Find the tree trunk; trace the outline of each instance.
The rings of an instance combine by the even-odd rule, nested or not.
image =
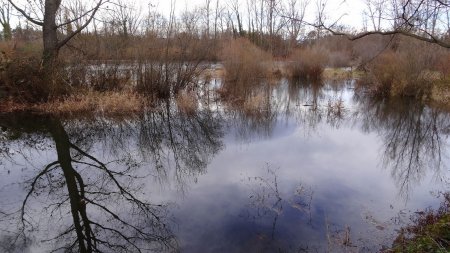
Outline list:
[[[9,23],[5,23],[3,26],[3,34],[5,41],[10,41],[12,38],[12,34],[11,27]]]
[[[72,159],[70,151],[70,141],[67,133],[59,120],[57,119],[50,118],[48,124],[48,128],[55,143],[58,159],[65,178],[71,207],[71,212],[78,241],[79,251],[81,253],[92,252],[90,237],[90,229],[88,234],[83,234],[83,227],[89,227],[89,224],[83,224],[82,217],[80,218],[83,209],[82,202],[75,174],[75,171],[72,165]],[[85,241],[87,241],[87,248],[85,242]],[[80,185],[80,188],[85,186]]]
[[[57,36],[56,13],[60,6],[62,0],[45,0],[45,8],[43,26],[43,43],[44,47],[43,52],[43,64],[45,68],[51,67],[55,61],[58,55],[59,48],[59,44]]]

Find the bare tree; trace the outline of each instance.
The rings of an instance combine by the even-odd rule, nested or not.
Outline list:
[[[108,0],[100,0],[96,1],[92,8],[71,20],[66,21],[68,22],[57,23],[57,15],[61,10],[62,4],[62,0],[47,0],[43,1],[37,0],[31,1],[27,1],[28,4],[24,7],[19,6],[16,1],[8,0],[8,2],[30,22],[38,26],[42,27],[43,39],[43,60],[44,66],[49,67],[53,64],[56,59],[61,48],[65,45],[76,35],[89,25],[100,8],[105,3],[110,1]],[[73,23],[85,17],[88,17],[86,21],[74,31],[63,38],[58,38],[58,29],[66,27],[69,23]]]
[[[211,0],[205,0],[203,10],[203,14],[205,15],[202,15],[204,19],[205,25],[205,29],[206,37],[209,38],[210,36],[210,29],[211,11]]]
[[[381,19],[382,21],[383,12],[386,2],[385,0],[367,0],[365,1],[368,11],[368,15],[372,24],[373,28],[373,30],[378,31],[382,30],[381,29]]]
[[[240,4],[238,0],[234,0],[230,2],[230,7],[235,16],[237,22],[237,30],[239,34],[239,35],[243,35],[244,32],[242,22],[242,16],[240,10]],[[231,14],[229,14],[230,21],[233,24],[233,19]],[[234,32],[236,29],[233,25],[232,25]]]
[[[216,0],[215,12],[214,21],[214,39],[217,39],[218,32],[219,22],[220,21],[222,20],[223,8],[220,4],[219,0]],[[222,27],[223,29],[223,26]]]
[[[149,4],[148,12],[143,19],[142,25],[146,35],[152,34],[153,35],[160,36],[164,36],[163,32],[168,24],[168,20],[156,9],[156,5]]]
[[[299,36],[303,27],[303,23],[307,7],[309,4],[309,0],[287,0],[287,5],[284,9],[284,15],[282,16],[288,17],[287,23],[286,27],[289,38],[291,44],[295,43]]]
[[[3,29],[3,36],[6,41],[7,39],[7,41],[12,39],[12,34],[10,22],[11,14],[11,7],[10,3],[4,0],[1,0],[0,3],[1,4],[0,9],[0,24],[2,25]]]
[[[127,38],[131,34],[136,34],[141,23],[141,13],[139,9],[134,1],[128,1],[118,0],[117,4],[113,5],[111,13],[109,11],[110,17],[110,22],[112,26],[118,28],[119,34]]]
[[[183,29],[187,34],[194,35],[198,34],[198,25],[199,21],[201,18],[201,10],[199,9],[194,9],[192,10],[185,10],[181,15],[181,24]]]
[[[338,20],[330,25],[325,24],[324,17],[319,15],[318,22],[314,24],[309,24],[319,29],[323,29],[334,35],[344,36],[351,40],[356,40],[373,34],[386,35],[392,35],[399,34],[423,41],[435,44],[445,48],[450,48],[450,42],[445,38],[450,35],[448,30],[443,33],[437,35],[438,26],[443,30],[449,27],[449,20],[446,16],[450,8],[450,2],[447,0],[411,0],[405,1],[393,0],[389,2],[391,11],[384,19],[392,22],[392,26],[389,28],[362,32],[355,34],[339,31],[335,28],[339,27]],[[377,13],[374,17],[380,16]],[[373,6],[373,1],[369,6]],[[376,22],[374,26],[379,26]]]

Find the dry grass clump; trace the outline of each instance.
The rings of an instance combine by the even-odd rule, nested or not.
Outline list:
[[[195,113],[198,107],[198,101],[197,101],[195,92],[191,91],[182,91],[177,94],[177,95],[175,99],[178,109],[183,113],[187,114],[191,114]]]
[[[91,90],[85,93],[80,93],[74,94],[64,99],[54,101],[42,104],[36,105],[34,109],[38,111],[63,115],[70,114],[74,115],[83,113],[96,114],[112,115],[134,113],[141,111],[145,104],[145,98],[137,93],[130,91],[112,91],[100,92]]]
[[[92,89],[103,92],[106,91],[117,91],[121,90],[125,87],[130,84],[131,80],[131,71],[127,69],[119,61],[114,63],[108,64],[109,63],[97,64],[94,68],[94,70],[90,71],[87,80],[87,86]],[[82,74],[87,73],[81,67],[76,69],[72,69],[72,71],[77,71]]]
[[[428,69],[429,65],[423,59],[420,53],[410,51],[404,52],[397,52],[389,51],[382,54],[368,65],[369,73],[369,79],[372,83],[371,92],[372,94],[382,96],[413,96],[420,97],[427,95],[431,92],[434,80],[433,73]]]
[[[29,107],[29,105],[25,103],[20,103],[15,101],[11,99],[6,99],[0,103],[0,113],[8,113],[20,111],[24,111],[28,109]]]
[[[139,62],[137,68],[134,69],[136,80],[136,90],[140,93],[144,94],[156,100],[159,99],[168,99],[172,97],[176,97],[179,92],[189,86],[195,87],[203,70],[203,66],[200,66],[200,62],[153,62],[144,60]]]
[[[358,78],[362,75],[362,72],[343,68],[326,68],[323,73],[322,76],[324,80],[335,80],[337,81],[346,80]]]
[[[0,71],[0,95],[2,94],[19,102],[26,103],[34,103],[47,101],[52,97],[68,94],[70,88],[66,85],[66,79],[67,79],[64,68],[57,64],[53,67],[51,71],[46,71],[42,66],[42,61],[38,58],[16,58],[5,64],[3,71]]]
[[[296,79],[302,79],[312,81],[317,81],[321,80],[328,58],[325,52],[315,47],[308,47],[310,48],[299,49],[295,50],[291,56],[290,61],[288,67],[291,78]]]
[[[450,54],[444,49],[436,45],[415,40],[402,36],[394,40],[391,47],[366,64],[365,68],[368,72],[366,83],[370,83],[369,91],[374,95],[381,96],[404,96],[415,97],[419,99],[429,99],[435,87],[445,79],[447,74],[450,69]]]
[[[446,50],[448,51],[442,53],[437,62],[436,67],[437,71],[438,71],[444,75],[445,77],[450,78],[450,50]]]
[[[332,51],[327,54],[328,56],[328,64],[326,64],[330,67],[337,68],[350,67],[352,64],[352,56],[351,52],[347,51]]]
[[[268,102],[266,98],[268,97],[266,96],[265,96],[263,92],[259,92],[249,97],[244,101],[243,106],[242,108],[245,113],[250,114],[254,114],[260,112],[266,106]]]
[[[440,106],[450,109],[450,77],[448,77],[435,83],[432,90],[430,97],[433,103]]]
[[[226,42],[221,53],[221,58],[226,72],[225,75],[225,83],[224,85],[225,93],[234,94],[245,94],[256,85],[259,85],[260,81],[267,76],[271,65],[272,57],[266,52],[257,47],[248,40],[246,39],[240,38]]]

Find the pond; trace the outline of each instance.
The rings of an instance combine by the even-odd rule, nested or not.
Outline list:
[[[167,101],[160,109],[120,118],[91,117],[65,118],[28,114],[0,115],[0,250],[5,252],[236,252],[375,252],[391,246],[399,228],[405,225],[414,212],[439,206],[438,194],[449,190],[449,149],[450,118],[448,113],[407,100],[377,100],[355,90],[353,81],[331,82],[320,85],[298,83],[282,80],[280,84],[264,89],[265,104],[257,110],[247,110],[221,102],[213,95],[200,94],[199,106],[195,112],[183,113],[173,101]],[[213,80],[210,87],[220,86],[220,80]]]

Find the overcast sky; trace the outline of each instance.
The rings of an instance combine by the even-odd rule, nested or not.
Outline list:
[[[352,27],[361,28],[363,22],[362,13],[365,6],[363,0],[328,0],[326,6],[326,13],[330,23],[340,18],[340,23]],[[168,15],[170,11],[170,6],[171,0],[138,0],[134,0],[144,13],[150,4],[159,10],[162,14]],[[173,0],[175,3],[175,9],[177,14],[187,9],[192,9],[204,5],[205,0]],[[307,9],[306,20],[313,22],[314,20],[316,9],[316,0],[310,0],[310,3]],[[238,0],[241,2],[242,10],[242,14],[245,15],[246,9],[246,0]],[[16,2],[22,7],[26,5],[26,0],[17,0]],[[232,1],[226,0],[220,0],[221,5],[227,5]],[[17,25],[18,20],[16,16],[12,21],[13,28]],[[63,0],[63,4],[67,2],[71,0]],[[124,0],[124,2],[133,2]],[[213,3],[215,4],[215,0],[212,0]],[[93,2],[92,0],[86,2]]]
[[[336,20],[342,17],[341,22],[346,25],[357,27],[362,25],[362,13],[365,7],[364,0],[328,0],[326,9],[331,21],[332,20]],[[186,9],[186,8],[191,9],[201,6],[205,3],[205,0],[176,0],[176,10],[178,13]],[[149,2],[157,6],[157,8],[166,13],[168,13],[170,9],[170,0],[135,0],[142,5],[148,5]],[[315,0],[310,0],[310,3],[307,9],[308,11],[307,16],[310,21],[313,21],[316,9]],[[240,0],[242,8],[242,12],[245,13],[246,7],[246,0]],[[228,0],[220,0],[221,4],[226,4],[232,1]],[[215,4],[215,0],[211,0],[214,2]]]

